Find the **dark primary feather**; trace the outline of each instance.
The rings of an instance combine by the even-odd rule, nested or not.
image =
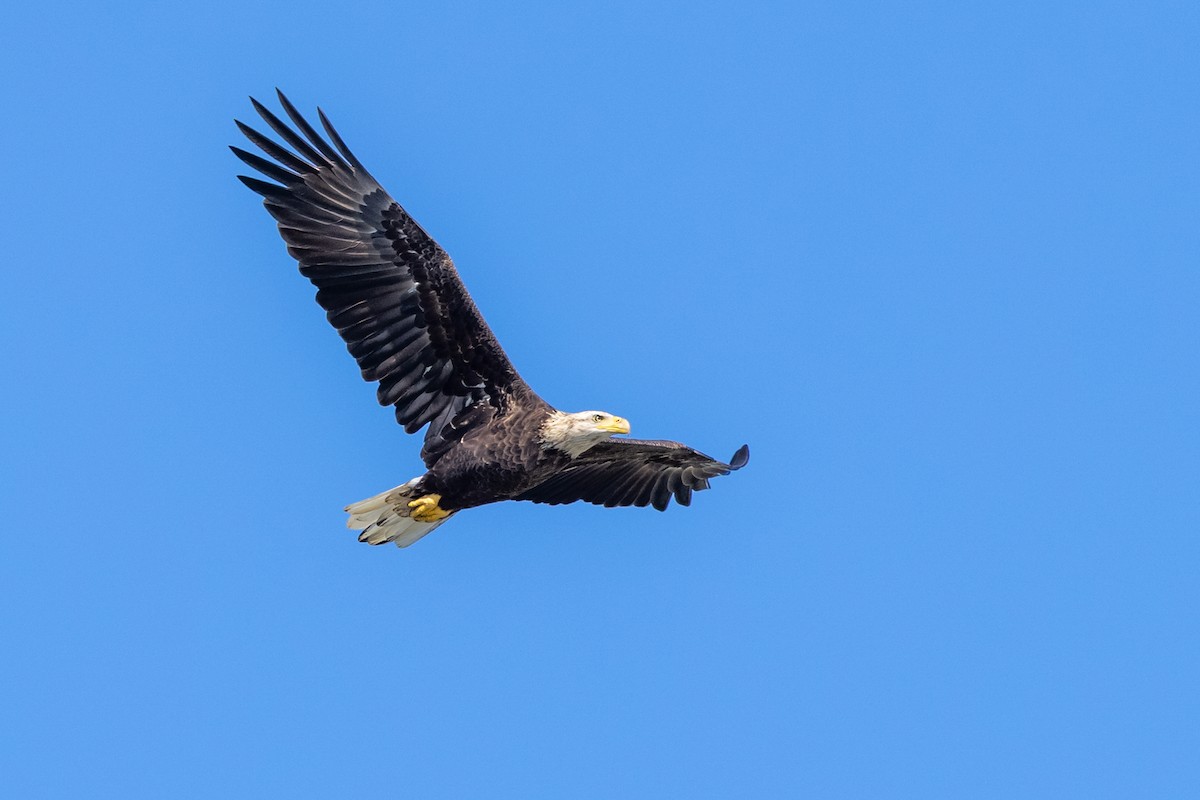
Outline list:
[[[364,379],[378,382],[379,403],[395,406],[397,419],[410,434],[429,424],[423,456],[429,465],[471,425],[492,417],[467,410],[481,403],[500,413],[515,399],[537,399],[507,358],[462,283],[448,255],[365,170],[321,112],[317,112],[329,142],[307,122],[281,92],[278,97],[292,127],[252,98],[257,113],[291,150],[239,121],[238,127],[270,160],[235,147],[231,148],[242,161],[275,183],[239,175],[244,184],[262,196],[301,272],[317,286],[317,300],[359,364]]]
[[[539,503],[562,504],[581,500],[608,507],[653,505],[658,510],[665,510],[673,496],[680,505],[690,505],[692,492],[709,488],[709,479],[742,468],[749,461],[749,449],[745,444],[735,452],[727,465],[677,442],[622,439],[610,439],[593,446],[552,478],[515,498]]]

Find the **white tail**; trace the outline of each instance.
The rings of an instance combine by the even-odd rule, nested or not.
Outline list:
[[[361,531],[358,540],[373,545],[394,542],[399,547],[407,547],[432,531],[447,520],[424,522],[413,520],[410,516],[409,500],[417,495],[415,489],[421,478],[415,478],[407,483],[372,497],[347,506],[345,510],[351,515],[347,523],[348,528]]]

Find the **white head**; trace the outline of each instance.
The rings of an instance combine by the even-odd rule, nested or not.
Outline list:
[[[627,420],[602,411],[585,411],[567,414],[563,412],[554,411],[541,428],[543,446],[562,450],[574,458],[596,444],[616,434],[629,434],[630,426]]]

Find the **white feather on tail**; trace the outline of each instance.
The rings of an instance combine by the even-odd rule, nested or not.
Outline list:
[[[434,522],[422,522],[412,519],[408,502],[417,495],[415,489],[421,478],[415,478],[407,483],[372,497],[347,506],[345,510],[351,515],[346,524],[348,528],[361,531],[358,540],[373,545],[393,542],[399,547],[407,547],[444,523],[445,519]]]

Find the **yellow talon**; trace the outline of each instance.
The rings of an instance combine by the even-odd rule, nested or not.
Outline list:
[[[439,505],[442,496],[438,494],[429,494],[409,502],[408,507],[412,509],[411,518],[420,522],[435,522],[447,518],[452,513],[442,509]]]

